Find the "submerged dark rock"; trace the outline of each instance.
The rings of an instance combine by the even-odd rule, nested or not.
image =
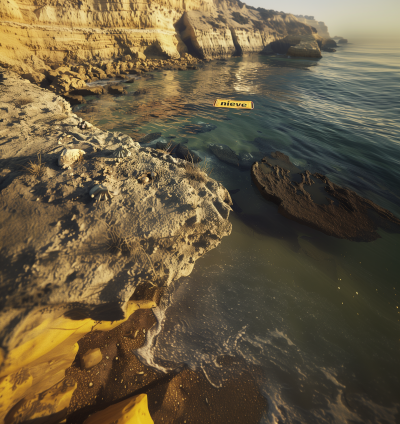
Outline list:
[[[180,144],[178,143],[173,143],[173,142],[162,139],[156,143],[156,148],[161,150],[165,150],[169,152],[170,153]]]
[[[69,95],[87,96],[94,95],[99,95],[104,93],[104,91],[103,87],[99,86],[95,86],[97,87],[87,87],[73,90],[69,92]]]
[[[117,85],[107,86],[108,92],[110,94],[127,94],[126,89],[125,91],[124,87]]]
[[[145,89],[139,89],[133,93],[136,96],[140,95],[148,93],[147,92],[147,90]]]
[[[189,161],[187,162],[197,163],[203,160],[197,155],[197,154],[181,144],[178,144],[174,152],[178,158],[180,158]]]
[[[394,232],[400,232],[400,220],[390,212],[371,201],[358,195],[349,189],[341,187],[333,183],[325,176],[318,173],[312,174],[308,171],[300,172],[301,170],[291,163],[287,156],[279,152],[275,152],[268,157],[264,157],[261,162],[256,162],[252,167],[251,172],[252,180],[265,198],[279,205],[279,212],[284,216],[328,234],[339,238],[356,241],[372,241],[381,237],[376,231],[378,227]]]
[[[337,43],[332,39],[328,39],[327,41],[326,39],[322,45],[323,48],[332,48],[337,47]]]
[[[73,95],[67,94],[63,96],[71,105],[77,105],[86,103],[86,100],[80,95]]]
[[[202,123],[200,124],[189,124],[183,127],[183,132],[187,134],[193,134],[204,133],[209,132],[217,128],[217,126],[212,124]]]
[[[140,143],[150,143],[150,142],[155,140],[160,137],[161,137],[161,133],[151,133],[143,137],[138,140],[136,140]]]
[[[239,166],[239,157],[229,146],[222,144],[209,144],[209,147],[212,152],[221,160],[228,163]]]

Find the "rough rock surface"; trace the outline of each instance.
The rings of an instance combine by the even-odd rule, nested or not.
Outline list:
[[[335,40],[331,39],[327,39],[326,41],[325,39],[322,45],[325,48],[332,48],[337,47],[337,42],[336,44]]]
[[[312,27],[313,28],[315,28],[318,33],[321,37],[325,39],[329,39],[330,37],[329,33],[328,28],[324,22],[320,21],[316,21],[316,20],[313,16],[295,15],[294,15],[299,21]]]
[[[287,54],[293,57],[304,57],[317,58],[321,58],[321,52],[317,42],[314,38],[310,37],[304,37],[300,43],[292,46],[288,48]]]
[[[175,278],[190,273],[196,259],[218,244],[222,236],[229,234],[231,225],[227,220],[230,201],[229,193],[220,185],[209,178],[203,183],[196,184],[186,178],[184,161],[177,159],[171,164],[168,155],[150,148],[142,148],[127,135],[104,132],[94,127],[88,130],[79,130],[76,125],[80,122],[65,101],[54,95],[9,74],[3,72],[1,104],[3,113],[0,125],[1,189],[0,210],[3,224],[0,231],[2,254],[2,283],[8,295],[2,299],[2,308],[37,302],[43,304],[80,302],[95,304],[113,300],[125,304],[138,284],[146,276],[156,284],[167,284]],[[74,168],[62,170],[56,163],[62,150],[72,147],[86,152],[83,158]],[[95,205],[88,193],[95,184],[104,184],[114,195],[112,202],[101,202]],[[39,178],[21,166],[30,167],[29,162],[34,163],[40,151],[44,171]],[[119,254],[112,254],[109,237],[115,231],[122,239]],[[126,146],[133,155],[123,159],[114,158],[111,153],[121,145]],[[138,179],[143,172],[154,172],[156,176],[148,185],[139,184]],[[25,95],[29,87],[30,103],[20,107],[14,104]],[[25,270],[19,275],[20,270],[5,264],[23,260]],[[138,257],[134,260],[127,247],[130,242],[136,245]],[[38,277],[41,285],[31,292]],[[8,285],[10,281],[18,281],[18,285]],[[162,267],[166,274],[160,277]]]
[[[230,164],[238,166],[239,164],[239,157],[229,146],[222,144],[209,144],[209,148],[214,154],[216,156],[221,160]]]
[[[151,148],[142,148],[127,135],[102,131],[95,127],[81,131],[77,126],[80,121],[65,100],[3,69],[0,73],[0,287],[3,294],[0,301],[0,391],[3,397],[0,401],[0,416],[4,417],[12,406],[29,392],[33,399],[63,379],[77,352],[74,344],[95,326],[99,330],[108,330],[130,316],[135,309],[155,307],[154,299],[175,279],[190,274],[197,259],[219,244],[222,238],[232,231],[228,220],[231,201],[228,191],[220,184],[204,175],[198,181],[188,177],[185,162]],[[65,170],[58,166],[59,153],[66,148],[80,149],[86,153],[76,164]],[[113,196],[112,200],[95,201],[88,194],[95,185],[103,185]],[[153,291],[142,300],[146,305],[129,300],[146,283]],[[112,154],[121,145],[130,150],[132,156],[116,159]],[[137,180],[144,172],[151,177],[144,185]],[[10,391],[16,378],[20,382],[18,391]]]
[[[347,188],[343,188],[333,183],[326,177],[317,173],[312,174],[308,171],[301,172],[299,168],[292,164],[287,156],[279,152],[274,152],[270,157],[266,157],[260,162],[256,162],[251,169],[252,180],[265,198],[279,205],[279,212],[286,217],[319,230],[327,234],[340,238],[357,241],[373,241],[380,237],[376,231],[378,227],[389,231],[400,232],[400,220],[388,211],[380,207],[373,202],[360,196]]]
[[[0,66],[8,66],[20,74],[49,71],[49,64],[71,63],[76,62],[81,64],[94,61],[128,57],[135,62],[149,58],[165,59],[169,58],[178,59],[189,51],[201,58],[259,52],[270,43],[290,35],[295,36],[310,36],[321,38],[309,24],[301,22],[292,15],[263,9],[256,9],[237,0],[188,0],[183,3],[175,0],[165,3],[153,1],[145,3],[134,0],[129,2],[113,3],[106,1],[89,0],[78,4],[71,0],[60,2],[51,1],[37,2],[30,0],[19,2],[12,0],[0,0]],[[65,82],[59,81],[60,89],[65,86]],[[33,79],[41,78],[33,75]],[[75,85],[81,84],[76,80]]]

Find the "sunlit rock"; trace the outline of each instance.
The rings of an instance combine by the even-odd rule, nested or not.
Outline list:
[[[94,414],[84,421],[84,424],[112,424],[116,422],[119,424],[152,424],[154,423],[151,417],[148,409],[147,396],[146,394],[142,394],[118,403]]]

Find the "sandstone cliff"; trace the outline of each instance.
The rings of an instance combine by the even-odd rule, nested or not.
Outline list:
[[[316,21],[314,17],[312,16],[295,15],[295,16],[299,21],[316,29],[319,35],[324,39],[330,39],[331,37],[329,34],[328,28],[324,22],[320,21]]]
[[[0,64],[13,68],[20,73],[46,69],[46,64],[65,62],[69,63],[114,58],[123,55],[136,55],[140,52],[149,57],[164,58],[178,58],[188,51],[202,58],[255,52],[259,52],[273,42],[289,36],[319,38],[318,34],[306,23],[302,23],[292,15],[252,8],[236,0],[183,0],[153,1],[145,3],[134,0],[123,0],[117,3],[101,0],[70,0],[63,2],[56,0],[0,0]]]

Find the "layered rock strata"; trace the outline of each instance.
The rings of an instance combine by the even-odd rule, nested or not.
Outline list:
[[[294,15],[299,21],[314,28],[315,28],[318,33],[323,39],[327,39],[331,38],[329,34],[328,28],[325,23],[321,21],[317,21],[313,16],[301,15]]]
[[[331,182],[326,176],[316,173],[312,174],[307,170],[303,172],[297,167],[291,163],[287,156],[279,152],[275,152],[261,161],[253,164],[251,170],[252,180],[265,198],[279,205],[279,212],[284,216],[328,234],[339,238],[357,241],[372,241],[381,237],[376,231],[379,227],[396,233],[400,232],[400,219],[396,217],[390,212],[371,201],[358,195],[349,189],[341,187]]]
[[[126,55],[138,58],[148,57],[162,59],[173,58],[177,59],[189,50],[202,58],[259,52],[271,43],[287,36],[322,38],[309,24],[301,22],[292,15],[253,8],[238,1],[210,0],[171,1],[166,4],[155,1],[144,3],[133,0],[120,3],[109,3],[90,0],[83,3],[43,1],[38,3],[29,1],[0,0],[0,65],[7,66],[20,73],[42,70],[51,63],[68,63],[107,60]]]
[[[196,11],[186,11],[176,26],[190,54],[203,58],[223,57],[258,52],[266,52],[273,43],[288,37],[295,37],[296,41],[291,42],[298,45],[303,39],[321,39],[310,26],[300,23],[294,16],[289,14],[271,13],[267,15],[253,8],[244,6],[240,8],[234,8],[222,12],[218,10],[211,13]]]
[[[0,302],[0,417],[9,417],[10,422],[21,413],[25,421],[39,418],[46,414],[62,419],[74,390],[74,380],[66,378],[65,371],[72,363],[78,352],[77,342],[94,328],[107,331],[123,323],[137,310],[156,307],[163,290],[175,279],[190,274],[197,259],[219,244],[222,238],[232,231],[228,219],[232,202],[224,187],[185,161],[171,157],[167,152],[142,147],[127,135],[102,131],[94,126],[81,131],[77,126],[80,121],[65,100],[7,71],[0,74],[0,193],[0,284],[3,295]],[[43,409],[43,415],[26,412],[40,408],[39,395],[58,407]],[[68,152],[80,152],[67,160]],[[145,293],[139,298],[132,295]],[[117,151],[130,154],[113,154]]]

